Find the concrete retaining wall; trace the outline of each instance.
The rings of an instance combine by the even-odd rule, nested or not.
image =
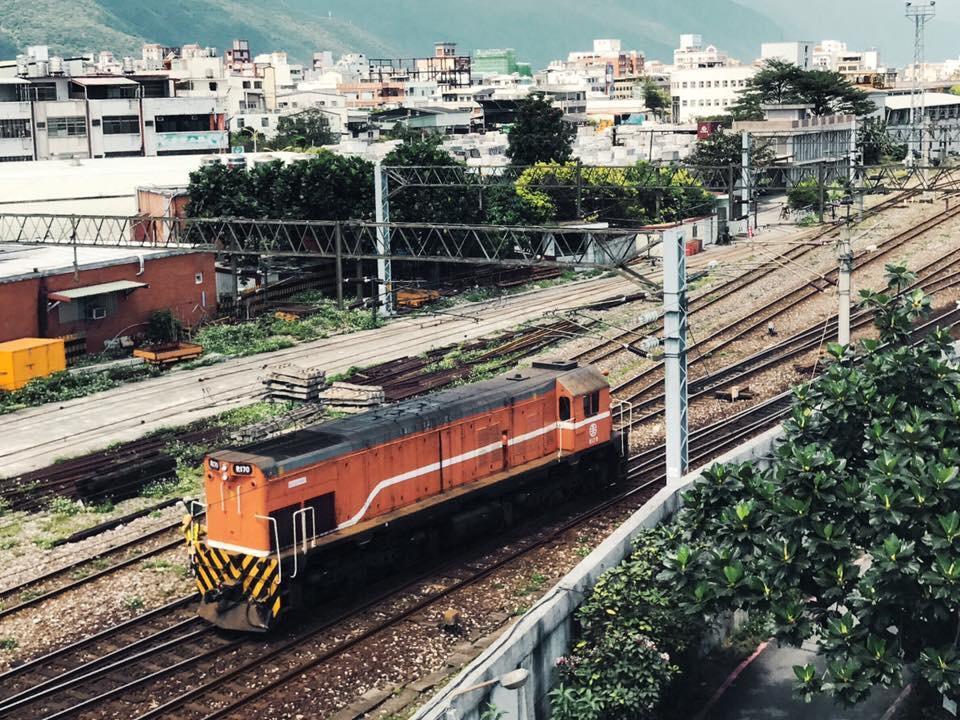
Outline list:
[[[440,691],[414,716],[414,720],[479,720],[482,710],[491,705],[504,712],[503,720],[531,720],[549,716],[547,696],[555,680],[554,664],[557,658],[567,653],[571,636],[573,614],[603,572],[624,560],[630,552],[632,539],[642,530],[653,527],[672,517],[681,504],[681,495],[702,475],[702,468],[684,477],[678,484],[664,488],[622,525],[569,573],[494,643]],[[774,443],[783,433],[778,426],[710,463],[738,463],[750,460],[767,464]],[[474,690],[468,689],[519,668],[527,669],[531,675],[522,689],[511,691],[497,686]]]

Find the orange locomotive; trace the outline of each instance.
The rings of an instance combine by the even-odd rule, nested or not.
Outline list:
[[[376,576],[412,557],[420,557],[443,544],[499,528],[577,486],[606,481],[620,469],[622,450],[612,429],[610,386],[595,367],[579,367],[574,363],[535,363],[531,369],[311,427],[276,439],[210,454],[205,461],[206,527],[199,523],[199,512],[186,520],[193,569],[202,598],[200,616],[227,629],[262,631],[274,626],[284,610],[322,596],[332,589],[363,582],[366,572]]]

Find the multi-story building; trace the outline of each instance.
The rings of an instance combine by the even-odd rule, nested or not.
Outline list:
[[[111,75],[70,75],[65,72],[65,64],[52,57],[48,64],[18,65],[18,74],[0,78],[0,161],[87,157],[85,158],[205,153],[224,151],[228,146],[223,99],[219,96],[199,97],[178,96],[175,79],[167,73]]]
[[[680,47],[674,50],[674,67],[678,70],[698,68],[711,68],[740,64],[736,61],[731,59],[726,52],[721,51],[714,45],[703,46],[703,37],[699,34],[681,34],[680,39]]]
[[[739,95],[746,87],[748,82],[758,70],[753,66],[712,66],[678,70],[671,73],[671,90],[674,121],[680,123],[688,122],[700,117],[727,114],[730,107],[738,101]]]
[[[888,132],[894,141],[908,145],[910,150],[924,158],[935,158],[943,161],[950,155],[960,155],[960,97],[949,93],[925,92],[922,99],[925,118],[925,129],[922,150],[918,145],[918,139],[911,118],[917,111],[921,104],[920,98],[906,93],[878,97],[881,112],[887,124]]]
[[[795,165],[826,163],[849,163],[853,157],[856,149],[857,120],[855,116],[835,115],[816,117],[811,114],[811,105],[775,105],[763,106],[766,119],[762,121],[735,122],[732,130],[750,133],[755,142],[768,143],[777,160]]]
[[[795,65],[805,70],[810,70],[813,66],[814,43],[810,41],[791,41],[789,42],[769,42],[761,44],[761,61],[778,60]]]
[[[508,75],[518,72],[518,66],[516,52],[512,47],[504,49],[479,49],[474,52],[472,64],[472,71],[475,76],[484,77],[491,75]]]
[[[574,68],[585,68],[602,67],[608,70],[613,79],[625,76],[643,74],[645,59],[643,53],[636,50],[626,51],[622,50],[621,41],[617,39],[594,39],[593,44],[593,50],[589,52],[574,52],[569,54],[567,62],[568,66]]]

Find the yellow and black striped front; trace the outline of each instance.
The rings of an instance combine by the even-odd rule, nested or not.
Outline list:
[[[241,553],[232,553],[208,546],[202,539],[203,531],[196,529],[196,523],[186,531],[194,576],[201,599],[200,615],[220,627],[227,629],[265,631],[274,625],[280,613],[282,605],[280,571],[276,557],[261,558]]]

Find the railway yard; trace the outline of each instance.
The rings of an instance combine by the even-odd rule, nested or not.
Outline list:
[[[621,276],[607,275],[457,306],[448,313],[405,316],[380,327],[162,376],[58,404],[3,415],[4,508],[0,526],[0,718],[90,718],[403,717],[488,645],[664,483],[663,363],[625,349],[657,331],[657,322],[643,316],[659,309],[660,298]],[[234,429],[207,424],[214,416],[258,401],[266,365],[288,360],[360,383],[381,386],[388,401],[407,400],[536,360],[559,357],[597,366],[608,373],[612,396],[632,410],[613,410],[615,426],[630,429],[626,481],[599,499],[561,503],[533,521],[515,523],[504,535],[441,554],[430,566],[371,583],[359,594],[263,637],[220,631],[196,616],[198,601],[181,534],[181,484],[163,482],[229,440]],[[843,228],[832,224],[803,230],[775,228],[688,259],[690,287],[688,336],[690,467],[698,467],[778,422],[789,411],[789,388],[814,378],[837,327],[836,242]],[[960,318],[960,205],[937,192],[868,196],[865,217],[853,230],[854,290],[883,288],[885,263],[903,259],[917,275],[915,285],[934,297],[934,319],[914,331],[918,339],[932,325],[953,326]],[[50,506],[93,478],[156,488],[95,513],[66,499],[66,512]],[[870,313],[855,309],[850,322],[854,339],[873,337]],[[314,416],[286,410],[276,422],[298,428]],[[660,279],[658,265],[636,266],[651,282]],[[169,449],[175,440],[184,452],[175,459]]]

